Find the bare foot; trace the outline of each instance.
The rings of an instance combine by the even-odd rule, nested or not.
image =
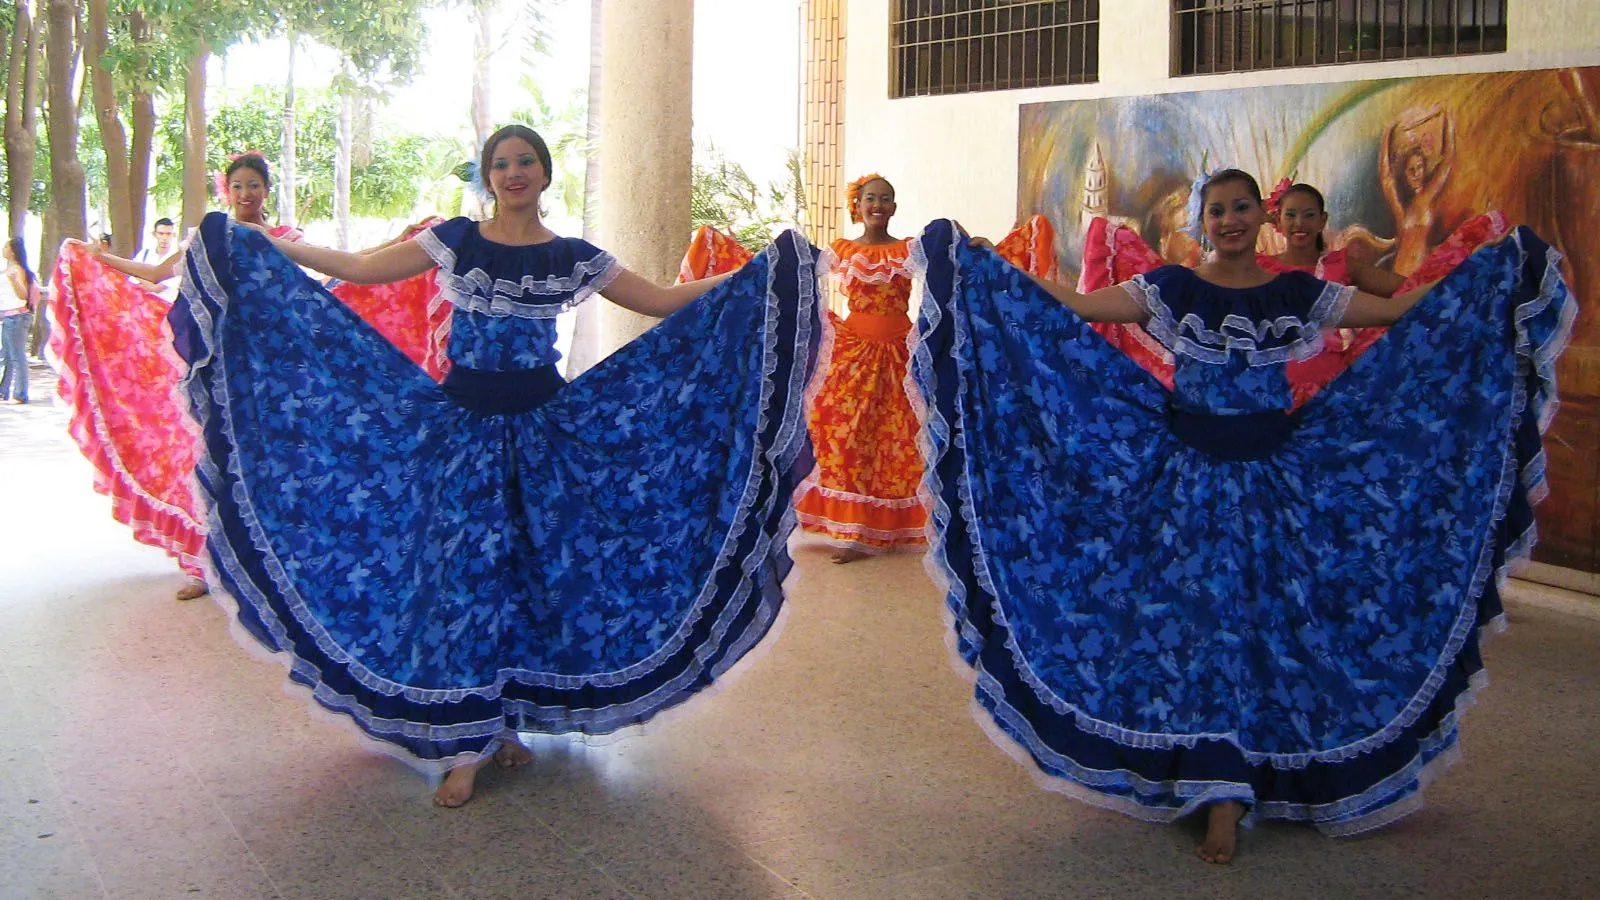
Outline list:
[[[1208,824],[1206,836],[1197,849],[1197,855],[1206,862],[1221,865],[1230,863],[1237,849],[1238,825],[1246,810],[1242,803],[1232,800],[1211,803],[1208,810]]]
[[[534,758],[532,753],[517,737],[508,735],[493,756],[496,763],[501,769],[511,769],[518,768],[532,762]]]
[[[199,579],[190,579],[185,585],[176,591],[175,598],[180,601],[186,601],[196,599],[209,593],[207,585]]]
[[[459,808],[472,799],[477,772],[488,760],[484,759],[475,762],[460,764],[450,770],[443,782],[435,791],[433,801],[435,805],[448,808]]]
[[[852,548],[841,548],[835,550],[830,556],[830,561],[836,564],[845,564],[865,558],[871,554]]]

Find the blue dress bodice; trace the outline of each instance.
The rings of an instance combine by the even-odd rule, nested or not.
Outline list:
[[[1173,406],[1181,410],[1214,415],[1238,415],[1288,410],[1293,402],[1285,369],[1287,361],[1306,359],[1322,350],[1322,330],[1338,323],[1355,289],[1324,282],[1304,272],[1285,272],[1257,288],[1228,288],[1208,282],[1187,267],[1171,265],[1134,278],[1124,288],[1151,313],[1145,328],[1174,354]]]
[[[556,363],[561,356],[555,348],[557,314],[572,308],[605,288],[621,269],[612,255],[580,239],[563,237],[533,245],[504,245],[483,238],[478,222],[462,216],[432,227],[416,237],[419,244],[438,265],[440,294],[454,306],[447,353],[454,364],[478,370],[507,371],[531,369]]]

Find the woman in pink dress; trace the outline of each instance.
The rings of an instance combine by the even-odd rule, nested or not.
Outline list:
[[[185,367],[173,352],[166,316],[171,301],[132,280],[158,284],[176,277],[185,247],[158,262],[142,263],[115,256],[98,246],[69,240],[62,246],[53,280],[51,349],[61,365],[57,391],[70,411],[69,432],[95,470],[95,489],[111,498],[113,517],[133,528],[135,539],[171,554],[190,577],[175,595],[183,601],[208,593],[201,574],[205,530],[189,487],[194,461],[193,437],[174,394]],[[332,290],[414,362],[442,378],[436,354],[430,354],[441,314],[429,315],[429,301],[438,293],[431,274],[404,282],[372,286],[338,285]],[[264,210],[271,185],[269,163],[257,152],[238,155],[217,178],[217,188],[238,221],[267,226],[273,235],[298,241],[300,233],[290,226],[268,226]]]

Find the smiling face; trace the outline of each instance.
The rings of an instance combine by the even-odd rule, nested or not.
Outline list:
[[[1249,185],[1241,180],[1227,180],[1212,184],[1205,190],[1203,212],[1204,232],[1219,255],[1228,256],[1254,252],[1260,228],[1265,218],[1265,210]]]
[[[268,194],[270,185],[264,175],[251,166],[239,166],[228,178],[228,199],[235,217],[238,221],[264,225],[264,207]]]
[[[884,179],[874,179],[862,185],[856,212],[862,223],[868,227],[886,229],[889,221],[897,209],[893,187]]]
[[[487,183],[499,210],[508,211],[537,207],[539,198],[550,183],[550,175],[533,145],[522,137],[508,136],[496,143],[490,152]]]
[[[1327,223],[1327,215],[1318,199],[1307,192],[1291,190],[1282,197],[1278,217],[1278,227],[1292,248],[1316,247],[1318,237],[1323,231]]]

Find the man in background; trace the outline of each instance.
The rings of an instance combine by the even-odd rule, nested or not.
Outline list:
[[[175,251],[175,223],[169,218],[164,217],[156,220],[152,229],[155,244],[143,246],[134,256],[134,261],[151,264],[161,262],[168,258]]]

